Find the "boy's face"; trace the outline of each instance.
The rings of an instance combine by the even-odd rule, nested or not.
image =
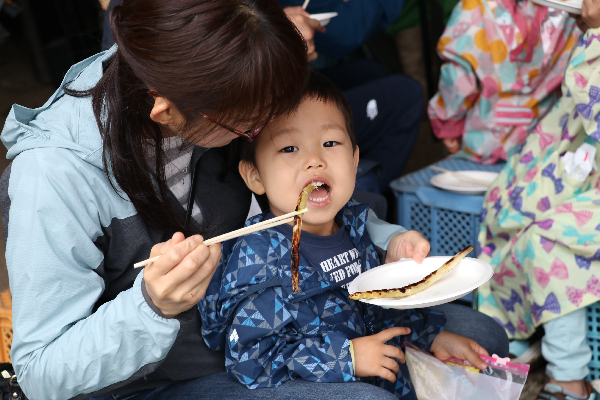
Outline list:
[[[323,182],[322,186],[312,192],[307,203],[308,212],[304,215],[303,230],[319,235],[328,235],[332,233],[335,215],[349,200],[354,190],[359,153],[357,149],[353,151],[343,115],[335,105],[308,98],[304,100],[294,114],[276,118],[268,124],[258,137],[256,145],[256,161],[258,170],[243,161],[240,165],[240,171],[249,188],[257,194],[267,194],[272,212],[277,216],[294,211],[301,191],[311,182]]]

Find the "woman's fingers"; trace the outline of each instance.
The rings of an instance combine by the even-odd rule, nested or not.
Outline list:
[[[199,300],[204,297],[205,292],[219,263],[221,255],[221,248],[220,244],[214,244],[208,247],[209,252],[209,256],[199,268],[197,268],[196,272],[193,274],[180,285],[180,289],[185,297],[195,299]]]
[[[175,244],[177,244],[185,240],[185,236],[180,232],[176,232],[171,239],[165,242],[159,243],[153,246],[150,253],[150,258],[158,256],[163,254]]]
[[[158,276],[165,275],[184,260],[188,254],[189,254],[199,247],[203,245],[203,238],[199,235],[194,235],[178,243],[174,244],[175,240],[172,239],[171,247],[161,254],[160,258],[148,266],[146,267],[146,271],[152,275]]]
[[[202,243],[199,243],[194,249],[193,244],[189,244],[179,249],[173,254],[170,252],[160,257],[162,258],[156,261],[159,262],[164,256],[171,257],[167,261],[175,263],[175,266],[167,270],[162,277],[163,283],[168,286],[180,288],[186,282],[204,265],[211,255],[210,249]],[[187,254],[183,254],[189,250],[191,250]]]
[[[197,236],[177,244],[164,254],[154,263],[144,269],[144,278],[148,295],[152,301],[166,317],[173,317],[192,307],[203,297],[218,264],[221,254],[220,244],[209,246],[204,245],[201,237]]]

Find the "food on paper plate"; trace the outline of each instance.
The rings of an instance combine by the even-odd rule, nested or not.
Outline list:
[[[301,230],[302,226],[303,214],[295,215],[293,230],[292,244],[291,257],[292,288],[294,293],[298,293],[299,287],[299,249]],[[303,210],[306,206],[309,197],[313,190],[322,185],[322,182],[311,182],[301,191],[297,204],[296,211]]]
[[[400,288],[376,290],[361,292],[356,292],[349,295],[349,298],[354,300],[384,298],[402,298],[421,292],[436,282],[449,272],[463,259],[473,250],[473,246],[469,245],[445,263],[438,269],[428,275],[420,281]]]

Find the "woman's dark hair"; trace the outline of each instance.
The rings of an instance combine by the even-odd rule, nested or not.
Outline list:
[[[342,91],[327,78],[314,70],[310,70],[308,80],[302,94],[302,99],[313,99],[334,105],[342,114],[344,118],[347,131],[354,151],[357,145],[354,130],[352,111],[350,106]],[[239,143],[240,150],[240,159],[250,163],[256,167],[256,141],[251,143],[247,142]],[[287,111],[288,114],[296,111],[296,107]]]
[[[173,104],[184,117],[185,125],[178,128],[178,133],[192,143],[214,132],[217,126],[198,115],[198,110],[226,124],[257,127],[273,117],[295,108],[301,98],[307,75],[306,45],[279,5],[273,0],[124,0],[122,5],[114,7],[110,16],[110,25],[118,48],[97,85],[84,94],[92,96],[93,109],[103,140],[103,160],[106,171],[111,171],[118,187],[129,197],[142,219],[152,227],[189,233],[168,201],[168,188],[165,179],[161,128],[149,118],[154,100],[147,92],[150,88]],[[148,163],[150,153],[156,154],[156,181],[152,177]],[[72,90],[72,95],[83,95]]]

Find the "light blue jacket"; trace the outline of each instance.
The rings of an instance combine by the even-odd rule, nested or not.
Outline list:
[[[177,337],[180,326],[179,320],[162,318],[145,301],[141,288],[142,275],[132,271],[129,262],[147,257],[151,245],[141,246],[137,243],[109,243],[115,232],[106,232],[126,223],[141,229],[140,236],[153,236],[138,223],[136,210],[125,195],[116,193],[110,185],[102,166],[102,142],[91,106],[91,98],[77,98],[64,94],[63,85],[71,81],[69,88],[81,90],[93,87],[102,75],[102,63],[113,54],[114,50],[86,59],[70,69],[61,86],[43,106],[33,110],[14,105],[5,123],[1,138],[8,150],[8,159],[14,159],[5,177],[8,181],[8,199],[3,199],[3,217],[8,217],[8,230],[5,229],[6,257],[13,300],[13,325],[14,333],[11,356],[20,384],[30,399],[67,399],[80,394],[90,393],[132,377],[144,367],[163,360]],[[115,298],[95,310],[108,285],[123,278],[123,274],[128,275],[130,288],[125,287]],[[119,251],[128,258],[116,265],[105,265],[104,259],[110,247],[131,246],[139,252]],[[156,243],[163,236],[153,233]]]

